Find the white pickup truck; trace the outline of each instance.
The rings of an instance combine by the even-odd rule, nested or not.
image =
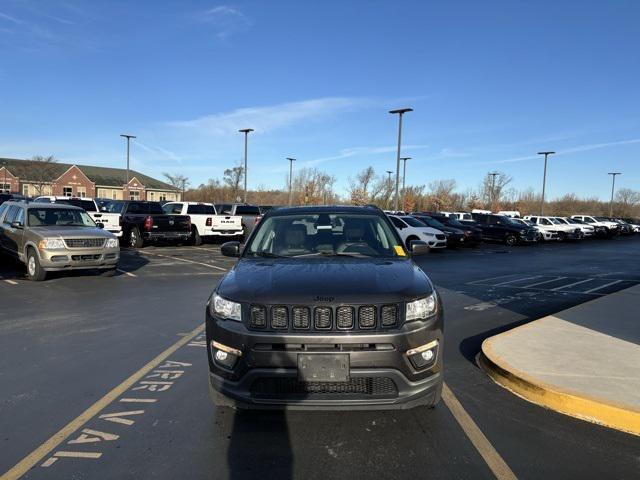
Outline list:
[[[579,240],[583,238],[584,234],[581,228],[577,225],[570,225],[566,223],[549,216],[525,216],[524,219],[532,222],[541,230],[557,233],[559,241],[575,240]]]
[[[214,204],[209,203],[189,202],[170,202],[163,205],[163,210],[165,214],[176,215],[188,215],[191,219],[192,228],[191,243],[194,245],[201,245],[204,238],[223,237],[243,237],[242,216],[222,215],[217,214]]]
[[[106,230],[114,234],[118,237],[122,237],[122,228],[120,224],[120,214],[108,213],[103,209],[101,209],[95,200],[90,198],[71,197],[63,196],[41,196],[34,199],[35,202],[52,203],[58,203],[76,206],[84,209],[97,224],[102,224]]]

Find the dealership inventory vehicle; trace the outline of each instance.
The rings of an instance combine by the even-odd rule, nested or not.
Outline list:
[[[108,213],[101,207],[95,199],[63,196],[41,196],[34,199],[35,202],[56,203],[76,206],[84,209],[98,225],[98,223],[103,225],[104,229],[112,233],[118,237],[122,237],[122,229],[119,220],[119,214]]]
[[[447,238],[444,232],[426,225],[421,221],[411,216],[404,216],[388,215],[393,224],[396,228],[400,236],[407,247],[414,241],[425,241],[431,249],[439,249],[446,248],[447,244]]]
[[[123,233],[122,237],[128,246],[134,248],[142,248],[145,243],[159,240],[185,242],[191,238],[191,223],[188,215],[168,215],[164,213],[160,202],[136,201],[122,201],[114,200],[106,204],[104,209],[107,213],[118,214]]]
[[[581,228],[577,225],[570,225],[553,217],[545,216],[525,216],[524,219],[532,222],[542,230],[545,230],[557,233],[559,241],[578,240],[582,239],[584,235]]]
[[[444,233],[446,237],[446,241],[447,247],[453,248],[465,245],[467,237],[463,231],[454,227],[445,225],[435,218],[425,214],[418,213],[414,213],[410,215],[415,218],[416,218],[427,226],[431,227]]]
[[[483,240],[501,242],[509,246],[528,243],[534,243],[538,241],[539,235],[535,228],[526,226],[514,221],[508,217],[494,214],[474,213],[472,215],[477,224],[482,230]]]
[[[218,215],[213,204],[209,203],[189,202],[167,202],[162,207],[164,213],[171,215],[188,215],[191,222],[191,236],[190,240],[193,245],[201,245],[203,240],[208,238],[225,237],[243,237],[242,218],[239,216],[223,215]]]
[[[576,228],[580,228],[585,238],[589,238],[595,236],[595,227],[580,222],[574,219],[566,217],[553,217],[553,219]]]
[[[0,193],[0,204],[1,206],[4,202],[11,201],[27,201],[30,200],[26,197],[22,195],[9,193]]]
[[[632,226],[634,233],[640,233],[640,219],[632,218],[624,218],[623,220]]]
[[[206,336],[212,400],[217,406],[243,408],[359,409],[385,409],[435,406],[440,399],[443,381],[443,311],[439,295],[423,270],[414,262],[414,258],[429,251],[425,242],[416,241],[408,251],[388,218],[376,207],[309,206],[274,209],[266,214],[242,250],[239,242],[227,242],[221,247],[224,255],[238,258],[236,265],[222,279],[206,304]]]
[[[119,258],[119,246],[117,237],[98,226],[82,208],[67,205],[9,201],[0,205],[0,250],[26,264],[29,280],[40,281],[45,280],[48,272],[54,271],[98,269],[105,275],[110,276],[114,274]]]
[[[474,221],[468,221],[462,222],[455,217],[446,215],[444,212],[423,212],[437,220],[443,224],[460,230],[465,234],[465,245],[475,245],[482,242],[482,230],[477,226],[476,226]]]
[[[556,231],[546,230],[535,224],[529,220],[524,219],[520,218],[511,217],[511,221],[520,224],[524,226],[531,227],[536,229],[538,233],[538,239],[546,241],[559,240],[558,234]]]
[[[215,204],[216,211],[220,214],[242,217],[242,222],[245,238],[250,234],[262,217],[261,208],[255,205],[243,204]]]
[[[585,223],[594,227],[596,235],[602,237],[607,237],[609,238],[619,234],[619,225],[615,222],[609,220],[603,217],[596,217],[582,214],[580,215],[572,215],[571,218]]]

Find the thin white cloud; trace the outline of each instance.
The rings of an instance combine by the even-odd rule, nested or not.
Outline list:
[[[150,153],[151,153],[157,156],[159,154],[164,157],[168,158],[169,160],[179,162],[177,163],[182,163],[182,157],[178,155],[171,151],[159,146],[155,145],[148,145],[137,140],[136,139],[135,145]]]
[[[226,5],[220,5],[197,14],[197,21],[211,27],[219,39],[223,40],[234,34],[246,31],[254,24],[246,15],[236,8]]]
[[[595,150],[599,149],[640,143],[640,138],[636,139],[632,139],[610,142],[606,142],[581,145],[556,151],[555,155],[565,155],[575,153]],[[522,162],[524,161],[531,160],[541,157],[536,154],[529,155],[516,157],[501,160],[481,162],[473,163],[476,164],[501,164]]]
[[[236,132],[243,128],[253,128],[257,134],[266,133],[292,125],[296,124],[304,120],[323,118],[334,114],[368,106],[372,103],[370,99],[362,98],[336,97],[326,97],[296,102],[292,102],[269,106],[241,108],[232,111],[208,115],[191,120],[168,122],[167,126],[192,132],[207,136],[221,136]]]
[[[332,156],[318,158],[303,162],[304,166],[314,166],[323,163],[352,157],[372,155],[396,152],[398,146],[390,146],[372,147],[366,146],[368,147],[355,147],[343,149],[336,155]],[[402,151],[408,151],[424,149],[428,148],[428,145],[414,145],[410,144],[402,146]]]

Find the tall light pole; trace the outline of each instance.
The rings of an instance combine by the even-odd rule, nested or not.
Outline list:
[[[244,203],[247,203],[247,164],[248,142],[248,134],[254,131],[254,129],[249,128],[245,129],[240,129],[239,132],[244,134],[244,192]]]
[[[388,187],[387,187],[390,192],[391,189],[391,184],[392,186],[391,179],[391,174],[394,172],[392,171],[387,170],[386,173],[388,173],[388,181],[387,183]],[[389,208],[389,201],[387,198],[386,207]]]
[[[402,157],[399,159],[403,161],[403,167],[402,188],[402,204],[404,210],[406,193],[405,189],[406,171],[406,161],[412,158],[413,157]]]
[[[414,110],[410,108],[403,108],[389,111],[390,114],[399,114],[398,138],[397,151],[396,174],[395,193],[394,208],[397,212],[399,209],[399,175],[400,169],[401,147],[402,123],[404,113],[411,112]]]
[[[6,185],[7,173],[7,167],[8,163],[6,161],[4,162],[3,163],[3,172],[4,176],[2,190],[0,193],[5,193]],[[11,193],[10,190],[6,193]]]
[[[494,207],[493,206],[494,201],[495,197],[495,177],[500,175],[500,173],[498,172],[491,172],[487,175],[492,177],[491,189],[490,198],[490,208]]]
[[[136,136],[128,134],[121,134],[120,136],[124,138],[126,138],[126,165],[127,163],[126,172],[126,184],[128,188],[128,186],[130,179],[130,172],[129,174],[130,166],[130,140],[133,139],[137,138]]]
[[[546,180],[547,162],[548,156],[557,153],[554,151],[545,151],[541,152],[538,152],[538,155],[544,155],[544,165],[543,184],[542,195],[540,209],[540,216],[542,216],[544,211],[545,192],[546,186]]]
[[[609,212],[609,216],[612,217],[613,201],[614,197],[615,181],[616,176],[621,174],[621,172],[610,172],[607,174],[612,176],[612,184],[611,195]]]
[[[288,205],[292,207],[292,182],[293,162],[297,160],[296,159],[287,157],[287,161],[288,160],[290,164],[289,181],[289,201]]]

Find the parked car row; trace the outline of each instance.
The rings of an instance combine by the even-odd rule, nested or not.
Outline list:
[[[618,235],[631,235],[640,232],[640,222],[636,219],[623,219],[609,218],[586,215],[574,215],[570,217],[544,216],[527,215],[520,219],[518,211],[500,212],[496,214],[483,210],[475,210],[471,213],[463,212],[416,212],[409,214],[402,212],[386,212],[407,246],[412,242],[417,240],[426,241],[431,249],[450,248],[476,244],[482,241],[503,243],[509,246],[521,244],[531,244],[543,241],[578,241],[588,237],[609,238]]]

